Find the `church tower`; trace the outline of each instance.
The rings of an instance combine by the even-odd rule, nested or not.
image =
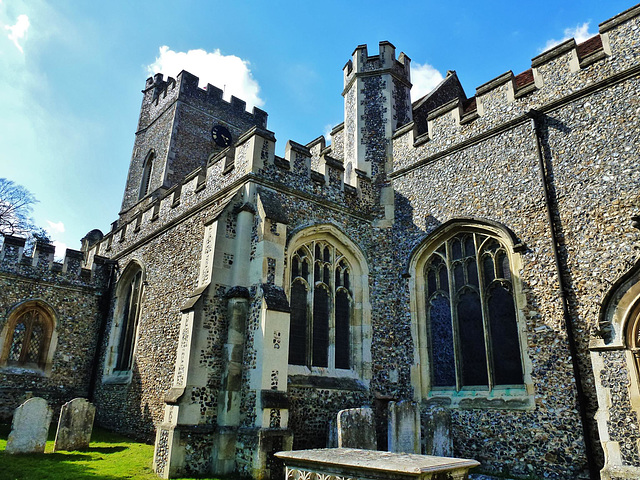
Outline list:
[[[157,74],[146,81],[136,137],[120,214],[128,220],[138,209],[138,204],[143,207],[178,183],[195,169],[206,165],[209,158],[228,148],[233,148],[236,141],[243,133],[255,126],[267,128],[267,113],[255,106],[252,112],[246,112],[246,102],[232,96],[230,103],[222,99],[222,90],[210,84],[204,89],[198,87],[199,78],[183,70],[175,79],[170,77],[165,80],[162,74]]]

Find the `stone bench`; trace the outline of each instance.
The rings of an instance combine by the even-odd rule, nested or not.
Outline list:
[[[440,480],[463,480],[468,478],[468,470],[480,464],[473,460],[369,450],[365,450],[345,448],[335,449],[317,449],[279,452],[274,454],[286,464],[285,480]]]

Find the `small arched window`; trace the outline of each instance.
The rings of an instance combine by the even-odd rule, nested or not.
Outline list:
[[[155,155],[153,151],[150,151],[144,161],[143,166],[140,188],[139,195],[139,199],[141,199],[147,195],[149,191],[150,184],[153,165]]]
[[[0,358],[1,365],[45,370],[50,357],[51,341],[55,325],[53,312],[40,301],[29,301],[21,305],[12,312],[5,328],[3,349]]]

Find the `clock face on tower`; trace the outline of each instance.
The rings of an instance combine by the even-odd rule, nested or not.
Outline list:
[[[215,125],[211,131],[212,138],[217,145],[221,147],[225,148],[231,145],[232,141],[232,136],[228,129],[221,125]]]

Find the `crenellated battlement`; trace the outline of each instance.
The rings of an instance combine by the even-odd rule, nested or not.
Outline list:
[[[570,39],[533,58],[531,62],[531,69],[516,75],[508,71],[477,87],[474,97],[468,98],[463,93],[447,96],[441,94],[442,102],[430,105],[427,112],[422,106],[424,99],[414,102],[414,121],[395,132],[393,140],[394,150],[394,176],[429,157],[437,156],[442,152],[506,125],[528,121],[525,113],[532,109],[543,112],[550,111],[615,81],[621,81],[640,70],[640,52],[637,47],[640,22],[640,6],[636,6],[601,24],[599,34],[579,44]],[[438,89],[444,88],[445,81],[427,96],[438,97]],[[454,81],[459,85],[457,76]]]
[[[85,257],[83,252],[71,249],[67,249],[62,263],[54,261],[55,246],[37,240],[30,255],[25,255],[26,240],[20,237],[10,236],[4,236],[4,240],[0,253],[0,274],[9,274],[54,283],[81,287],[104,288],[108,284],[110,272],[110,260],[100,256],[94,256],[90,264],[85,264]]]
[[[143,201],[126,216],[112,223],[112,230],[88,249],[88,258],[98,255],[111,256],[155,232],[167,227],[206,205],[224,203],[233,197],[244,181],[267,183],[271,186],[280,184],[288,191],[295,190],[308,197],[317,199],[323,203],[332,202],[361,215],[369,215],[375,200],[370,178],[363,172],[357,171],[356,187],[344,183],[344,166],[342,160],[331,157],[331,147],[324,147],[325,141],[317,139],[306,146],[291,140],[287,142],[284,158],[275,155],[276,139],[273,132],[254,126],[237,140],[236,144],[210,157],[206,165],[196,169],[184,177],[182,181],[167,190],[159,197]],[[311,163],[318,145],[324,146]]]
[[[379,43],[379,55],[369,56],[368,53],[367,45],[359,45],[352,54],[352,58],[346,64],[343,69],[344,77],[344,84],[345,90],[356,76],[377,74],[389,72],[410,84],[410,58],[402,52],[396,60],[395,53],[395,46],[386,40]]]
[[[179,98],[184,101],[195,103],[202,108],[209,110],[212,115],[230,114],[241,117],[246,122],[266,128],[268,113],[255,106],[250,113],[246,109],[246,102],[234,96],[229,101],[223,100],[223,90],[208,83],[205,89],[199,87],[199,77],[184,70],[178,74],[176,79],[167,76],[166,81],[161,73],[148,78],[145,83],[143,106],[148,105],[150,112],[158,114]],[[153,121],[153,115],[149,115],[148,121]],[[139,129],[144,128],[141,115],[141,122]]]

